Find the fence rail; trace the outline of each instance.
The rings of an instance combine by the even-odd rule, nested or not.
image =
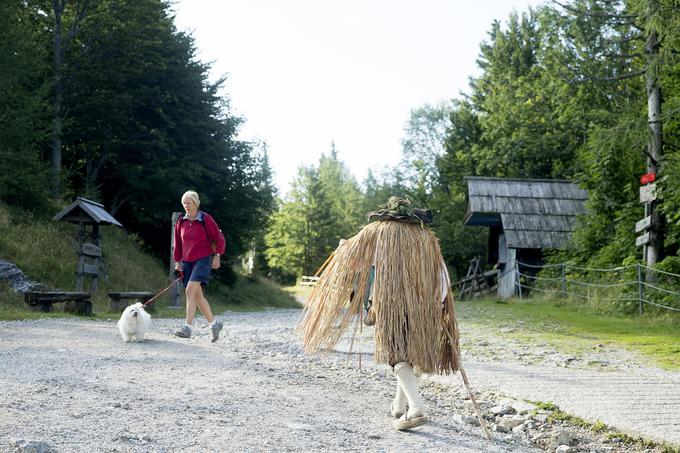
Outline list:
[[[302,276],[301,279],[300,286],[306,287],[310,287],[315,286],[320,277],[315,276]]]
[[[516,276],[515,284],[521,299],[534,291],[544,294],[554,294],[563,297],[572,297],[588,300],[597,300],[613,302],[637,302],[639,314],[643,314],[645,305],[649,305],[659,308],[680,313],[680,275],[652,268],[639,264],[610,268],[590,268],[577,266],[567,263],[536,265],[517,261],[515,266]]]

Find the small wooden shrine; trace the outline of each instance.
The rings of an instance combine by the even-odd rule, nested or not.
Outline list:
[[[78,260],[76,272],[76,291],[83,291],[85,276],[92,279],[89,293],[94,294],[97,290],[97,282],[101,272],[101,261],[102,257],[101,238],[99,231],[99,225],[115,225],[122,228],[122,224],[115,219],[112,215],[105,210],[103,205],[78,196],[75,201],[55,216],[52,220],[60,220],[77,224],[78,228],[76,235]]]

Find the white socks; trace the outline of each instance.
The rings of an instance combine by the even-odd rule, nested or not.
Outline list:
[[[402,415],[407,412],[407,399],[405,393],[397,381],[397,389],[396,394],[391,407],[391,415],[396,418],[398,418]]]
[[[416,377],[411,365],[405,362],[399,362],[394,367],[394,372],[398,381],[398,385],[405,395],[408,402],[408,408],[407,419],[409,419],[424,414],[423,407],[423,402],[418,389]],[[399,389],[394,401],[396,402],[399,395]]]

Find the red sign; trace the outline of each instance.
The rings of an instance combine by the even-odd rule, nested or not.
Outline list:
[[[651,183],[655,181],[656,177],[656,173],[646,173],[648,174],[644,174],[640,179],[641,184],[643,184],[643,185]]]

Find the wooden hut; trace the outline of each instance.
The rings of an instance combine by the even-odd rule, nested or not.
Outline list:
[[[99,231],[99,225],[115,225],[122,228],[122,224],[117,221],[111,214],[106,211],[103,205],[78,196],[76,200],[55,216],[52,220],[61,220],[79,225],[76,237],[77,243],[78,263],[76,273],[76,289],[82,292],[84,276],[92,279],[90,292],[95,293],[97,289],[97,282],[100,272],[100,261],[102,256],[101,247],[101,238]]]
[[[517,278],[516,263],[541,264],[544,249],[563,249],[568,246],[578,216],[584,214],[587,191],[567,180],[527,179],[512,179],[481,177],[466,177],[467,188],[464,224],[474,226],[486,226],[490,228],[488,254],[488,263],[497,264],[498,274],[498,293],[501,298],[508,298],[515,294]]]

